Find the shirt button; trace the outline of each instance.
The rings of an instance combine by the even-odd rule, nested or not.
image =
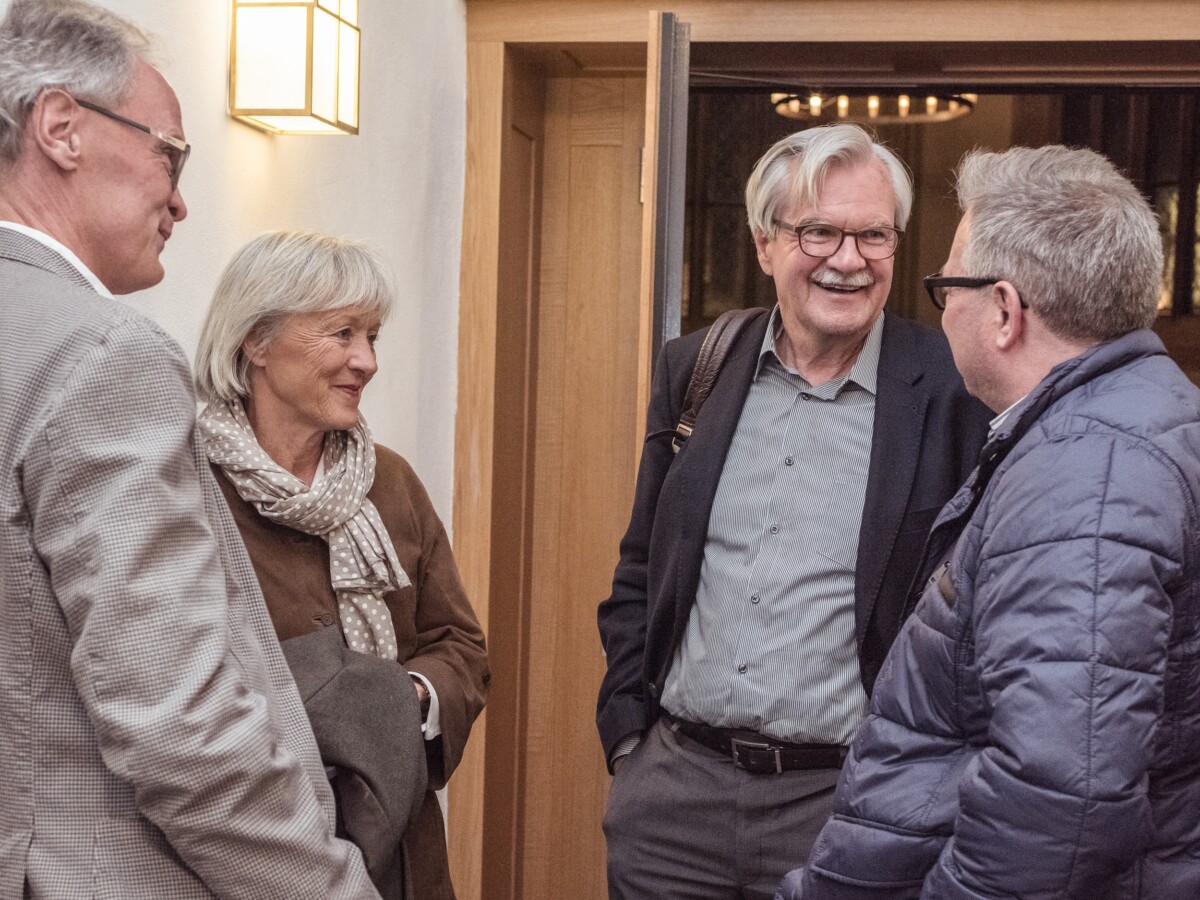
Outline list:
[[[790,455],[786,456],[784,461],[786,466],[792,466],[794,463],[794,458]]]
[[[737,670],[739,674],[746,674],[748,668],[747,664],[743,663],[739,664]]]
[[[802,393],[801,396],[802,400],[807,401],[811,400],[811,395],[810,395],[806,393]]]
[[[775,524],[770,526],[770,534],[778,534],[779,530],[779,525]]]
[[[761,599],[761,595],[757,592],[752,595],[750,599],[752,604],[756,604],[760,603]]]

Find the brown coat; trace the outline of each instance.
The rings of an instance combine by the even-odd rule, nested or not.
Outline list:
[[[410,671],[423,675],[433,684],[439,699],[441,738],[426,742],[430,788],[417,819],[404,838],[416,900],[453,900],[442,816],[433,789],[442,787],[459,763],[472,724],[484,706],[489,678],[482,631],[462,586],[446,533],[419,479],[403,458],[378,444],[376,480],[368,495],[379,511],[411,586],[384,596],[396,630],[399,661]],[[255,568],[277,636],[282,641],[338,622],[336,598],[329,580],[328,546],[324,540],[269,521],[239,497],[232,484],[214,469]]]

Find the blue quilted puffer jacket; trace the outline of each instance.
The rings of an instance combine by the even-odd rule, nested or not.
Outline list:
[[[791,873],[779,889],[783,900],[830,898],[1039,898],[1199,900],[1200,896],[1200,396],[1147,330],[1099,346],[1053,369],[983,450],[980,467],[940,515],[927,548],[941,561],[888,657],[839,785],[834,814],[815,845],[808,868]]]

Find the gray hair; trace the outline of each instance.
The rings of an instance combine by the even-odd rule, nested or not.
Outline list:
[[[131,89],[136,64],[140,61],[150,62],[151,41],[147,35],[127,20],[86,0],[13,0],[0,26],[0,172],[12,167],[20,155],[24,130],[30,110],[46,89],[61,88],[77,97],[107,106],[120,106]]]
[[[893,151],[860,126],[843,123],[806,129],[779,140],[757,162],[746,186],[746,205],[750,230],[756,236],[760,234],[773,239],[777,230],[773,222],[781,206],[790,203],[806,205],[815,201],[831,168],[836,165],[856,165],[878,160],[883,163],[893,185],[895,196],[894,227],[903,230],[907,223],[913,203],[912,181],[907,167]]]
[[[362,304],[385,320],[390,312],[395,292],[390,272],[376,254],[362,242],[312,233],[277,231],[259,236],[237,252],[222,274],[202,329],[197,351],[195,380],[198,393],[203,401],[243,399],[249,396],[250,361],[243,351],[243,344],[252,331],[263,347],[278,337],[291,315],[331,310]]]
[[[965,275],[1010,280],[1030,308],[1062,339],[1098,343],[1151,325],[1156,318],[1164,256],[1155,216],[1145,197],[1108,159],[1093,151],[1054,145],[1037,148],[1017,147],[1001,153],[972,151],[960,163],[956,185],[960,207],[971,216],[970,232],[961,257]]]

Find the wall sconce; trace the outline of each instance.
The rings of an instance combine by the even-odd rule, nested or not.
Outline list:
[[[260,129],[281,134],[358,134],[360,47],[360,31],[357,25],[359,0],[233,0],[230,43],[229,115]]]

